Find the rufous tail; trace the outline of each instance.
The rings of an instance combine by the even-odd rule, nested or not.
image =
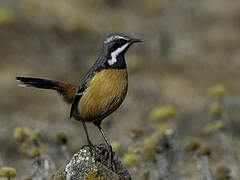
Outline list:
[[[64,101],[70,104],[71,103],[72,103],[74,96],[78,88],[76,85],[70,83],[62,82],[51,80],[43,79],[39,78],[25,77],[16,77],[17,81],[21,82],[23,84],[18,84],[18,86],[25,87],[32,87],[44,89],[49,89],[56,90],[59,94],[63,96]]]

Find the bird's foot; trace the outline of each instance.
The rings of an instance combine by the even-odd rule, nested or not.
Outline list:
[[[90,143],[87,145],[83,145],[82,148],[89,147],[90,149],[90,153],[93,158],[94,153],[98,152],[97,151],[96,149],[97,145],[92,145],[94,144]]]
[[[89,144],[91,156],[95,155],[93,154],[97,152],[96,147],[96,145],[93,145],[92,143],[90,144]]]
[[[106,160],[109,160],[110,163],[110,167],[112,171],[114,171],[114,167],[115,165],[113,160],[114,158],[114,152],[112,151],[112,147],[110,146],[107,153]]]

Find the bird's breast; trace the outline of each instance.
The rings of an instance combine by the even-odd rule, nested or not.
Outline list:
[[[124,99],[127,92],[128,83],[127,74],[127,69],[107,69],[99,72],[96,72],[92,79],[88,84],[88,88],[85,90],[84,94],[80,100],[78,108],[81,119],[88,121],[94,121],[101,120],[110,114],[114,111],[120,106]]]

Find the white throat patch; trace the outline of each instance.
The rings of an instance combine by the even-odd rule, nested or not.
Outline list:
[[[117,61],[117,57],[129,44],[130,43],[126,43],[124,46],[120,47],[113,52],[111,54],[111,58],[112,59],[108,60],[108,63],[110,66],[116,63]]]

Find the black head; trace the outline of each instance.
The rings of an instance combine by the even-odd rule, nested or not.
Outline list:
[[[139,39],[132,38],[126,35],[119,33],[115,33],[108,35],[108,37],[104,40],[103,49],[104,54],[108,56],[110,58],[108,61],[108,62],[110,66],[117,62],[118,57],[123,57],[128,48],[134,43],[141,42],[141,40]]]
[[[115,33],[108,35],[106,39],[104,40],[103,49],[108,52],[110,53],[113,52],[118,49],[122,47],[121,52],[126,52],[127,49],[134,43],[141,42],[141,40],[139,39],[132,38],[127,35],[120,33]]]

